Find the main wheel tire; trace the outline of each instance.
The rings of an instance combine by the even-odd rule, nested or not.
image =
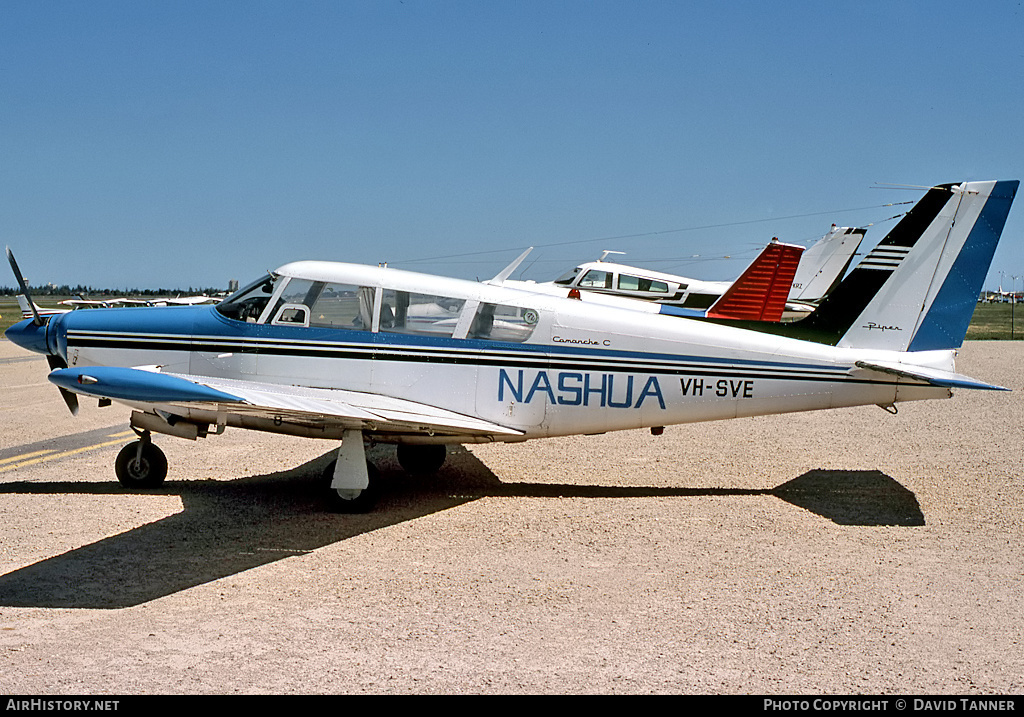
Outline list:
[[[160,487],[166,477],[168,469],[167,459],[162,451],[155,445],[150,442],[138,442],[127,444],[119,453],[115,461],[115,473],[122,486],[133,489],[144,489]],[[139,443],[142,443],[140,457],[139,448]]]
[[[436,473],[443,465],[447,456],[447,447],[443,444],[398,444],[396,451],[398,462],[405,471],[414,475],[428,475]]]
[[[336,465],[336,459],[326,467],[322,475],[322,481],[328,507],[332,512],[348,514],[366,513],[372,511],[377,501],[376,485],[379,478],[379,472],[373,464],[367,461],[369,484],[367,488],[358,491],[346,490],[337,490],[331,487]]]

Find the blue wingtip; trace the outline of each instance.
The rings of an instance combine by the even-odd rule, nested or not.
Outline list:
[[[175,376],[140,369],[96,366],[59,369],[51,372],[47,378],[57,386],[76,393],[117,400],[136,401],[159,403],[178,402],[242,402],[239,397]]]

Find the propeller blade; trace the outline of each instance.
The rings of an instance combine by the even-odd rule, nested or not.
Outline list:
[[[15,260],[13,253],[9,247],[5,247],[8,259],[22,293],[30,305],[34,318],[34,324],[41,327],[44,323],[29,293],[27,285]]]
[[[77,416],[79,409],[79,403],[76,394],[64,388],[57,387],[64,401],[68,407],[73,416]],[[61,356],[51,354],[46,357],[51,370],[62,369],[69,368],[66,362]]]
[[[77,397],[77,394],[62,388],[58,388],[59,391],[63,399],[73,416],[77,416],[79,409],[79,405]]]
[[[27,283],[21,273],[9,245],[6,249],[7,257],[22,293],[28,302],[34,316],[33,323],[37,326],[43,326],[44,322],[37,309],[28,289]],[[73,415],[77,415],[79,411],[79,402],[76,394],[63,388],[59,388],[62,398]],[[51,370],[67,368],[67,363],[60,355],[48,354],[47,360]]]

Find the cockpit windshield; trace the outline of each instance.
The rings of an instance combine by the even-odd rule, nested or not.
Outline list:
[[[576,267],[554,281],[555,284],[570,285],[576,277],[580,271],[580,267]]]
[[[217,311],[228,318],[251,323],[255,323],[259,318],[273,294],[275,285],[279,278],[276,274],[268,274],[249,284],[233,294],[216,306]]]

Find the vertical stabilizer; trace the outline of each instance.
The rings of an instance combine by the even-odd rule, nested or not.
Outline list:
[[[865,228],[839,227],[833,225],[828,234],[806,250],[801,258],[789,297],[792,301],[815,302],[826,296],[837,287],[850,265],[856,252],[864,238],[866,232]]]
[[[1015,180],[974,182],[933,187],[820,305],[808,318],[793,325],[793,332],[801,337],[845,347],[872,348],[900,351],[917,351],[958,348],[963,339],[1019,183]]]
[[[715,320],[756,331],[838,346],[903,351],[953,350],[962,344],[1019,182],[1014,180],[950,184],[933,187],[806,318],[792,323],[738,322]]]
[[[33,310],[33,306],[29,299],[18,293],[17,298],[22,314],[23,319],[33,318],[34,314]]]
[[[879,290],[840,340],[838,345],[906,351],[920,351],[958,348],[962,343],[1019,183],[1015,181],[986,181],[932,188],[925,199],[940,191],[944,196],[933,196],[927,211],[935,213],[925,225],[925,215],[915,221],[915,228],[920,230],[919,239],[908,247],[901,243],[899,236],[890,240],[903,223],[912,218],[910,214],[866,258],[854,271],[875,274],[886,278]]]
[[[707,311],[707,318],[732,319],[777,322],[781,319],[804,248],[800,246],[780,243],[774,238],[744,272]]]

